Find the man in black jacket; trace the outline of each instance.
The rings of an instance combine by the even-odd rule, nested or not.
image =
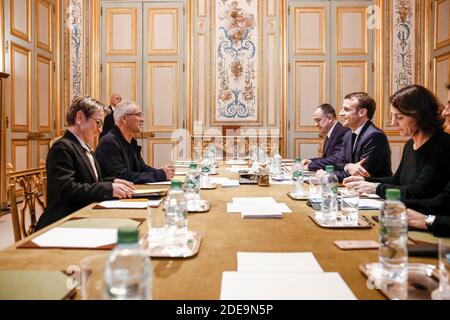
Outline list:
[[[340,113],[343,125],[351,130],[344,135],[343,142],[343,147],[339,161],[335,167],[335,172],[340,182],[348,176],[355,175],[378,177],[386,177],[392,175],[391,164],[391,152],[387,137],[382,130],[378,129],[371,121],[374,115],[376,107],[376,103],[367,93],[361,92],[355,92],[345,96],[343,104]]]
[[[110,131],[114,126],[114,112],[117,105],[122,101],[122,97],[119,94],[115,93],[111,95],[110,100],[110,104],[108,108],[107,114],[105,117],[102,131],[100,134],[100,139]]]
[[[156,169],[146,165],[141,155],[141,146],[138,146],[134,136],[142,131],[143,117],[141,108],[136,103],[128,101],[124,101],[118,104],[114,113],[115,127],[101,139],[96,150],[96,156],[100,164],[102,171],[107,175],[130,181],[137,184],[164,181],[171,179],[174,175],[175,170],[172,164],[167,164],[160,169]]]
[[[313,114],[313,119],[320,133],[325,139],[323,150],[323,156],[319,158],[305,159],[301,162],[305,169],[312,171],[315,171],[321,169],[325,169],[325,165],[335,165],[339,159],[343,144],[343,137],[350,129],[343,127],[341,123],[336,120],[336,113],[334,108],[329,104],[322,104],[316,108]]]

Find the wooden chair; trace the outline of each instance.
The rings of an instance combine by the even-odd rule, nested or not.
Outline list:
[[[44,208],[45,210],[47,198],[47,183],[45,163],[42,159],[38,168],[17,171],[13,171],[13,166],[8,162],[6,174],[8,184],[7,188],[11,211],[13,228],[15,240],[16,242],[29,235],[34,232],[37,224],[36,210],[39,206],[43,212]],[[19,207],[18,198],[22,198],[22,204],[20,208]],[[28,215],[29,219],[29,223],[28,228],[26,225],[27,221],[26,216]],[[20,188],[16,189],[18,185]],[[40,199],[42,195],[43,200]]]

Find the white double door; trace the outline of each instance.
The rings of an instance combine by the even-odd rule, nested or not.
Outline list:
[[[109,101],[110,94],[119,93],[123,99],[135,101],[142,106],[144,118],[144,132],[138,141],[143,147],[143,158],[150,165],[158,167],[181,156],[178,146],[179,139],[173,138],[173,133],[184,126],[185,120],[185,33],[185,15],[184,2],[139,2],[126,1],[122,2],[102,2],[101,9],[101,92],[103,101]]]

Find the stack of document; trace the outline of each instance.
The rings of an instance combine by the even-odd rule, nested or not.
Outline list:
[[[221,185],[223,187],[239,187],[240,185],[238,180],[232,180],[228,178],[224,177],[211,177],[211,182],[217,184]]]
[[[308,300],[314,299],[341,300],[353,300],[357,299],[337,272],[324,272],[312,253],[308,252],[276,253],[251,253],[237,252],[238,272],[224,272],[222,278],[220,299],[225,300],[278,300],[282,299],[291,300],[303,299]]]
[[[292,213],[292,210],[284,203],[278,203],[271,197],[232,197],[232,203],[227,203],[227,213],[241,213],[241,218],[282,218],[283,213]]]

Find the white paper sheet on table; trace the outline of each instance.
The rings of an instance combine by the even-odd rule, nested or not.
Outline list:
[[[100,202],[99,205],[105,208],[110,209],[143,209],[148,207],[148,206],[152,207],[156,207],[159,206],[162,201],[162,199],[158,199],[160,200],[139,201],[135,201],[127,200],[129,201],[117,200],[112,200]]]
[[[293,272],[291,273],[300,272],[310,272],[314,273],[319,272],[324,272],[320,265],[311,252],[237,252],[237,271],[242,272]]]
[[[271,204],[275,204],[277,203],[273,197],[233,197],[232,200],[233,203],[240,204],[246,204],[248,203],[253,204],[258,203]]]
[[[162,181],[160,182],[146,183],[148,185],[171,185],[171,181]]]
[[[33,239],[33,242],[42,247],[56,247],[79,248],[95,248],[106,245],[117,243],[117,229],[84,228],[60,228],[56,227]]]
[[[379,200],[369,199],[361,199],[360,197],[359,202],[359,209],[365,209],[369,210],[374,209],[372,210],[380,209],[383,202]]]
[[[272,180],[271,179],[270,184],[277,185],[292,185],[293,183],[293,181],[292,180],[276,181]]]
[[[241,217],[244,219],[267,219],[282,218],[283,216],[282,212],[280,211],[275,210],[271,208],[248,208],[246,209],[241,211]]]
[[[269,197],[265,197],[261,198],[232,198],[233,203],[227,203],[227,213],[239,213],[246,212],[250,215],[253,212],[259,211],[263,214],[268,211],[284,213],[292,213],[292,210],[284,203],[277,203],[273,198]]]
[[[239,187],[240,185],[238,180],[226,180],[228,181],[223,181],[220,183],[222,186],[223,187]]]
[[[223,272],[222,277],[220,299],[223,300],[356,300],[356,297],[338,273],[331,272],[323,273],[260,273],[238,272]]]
[[[174,175],[186,175],[187,173],[187,171],[181,170],[176,170]]]

